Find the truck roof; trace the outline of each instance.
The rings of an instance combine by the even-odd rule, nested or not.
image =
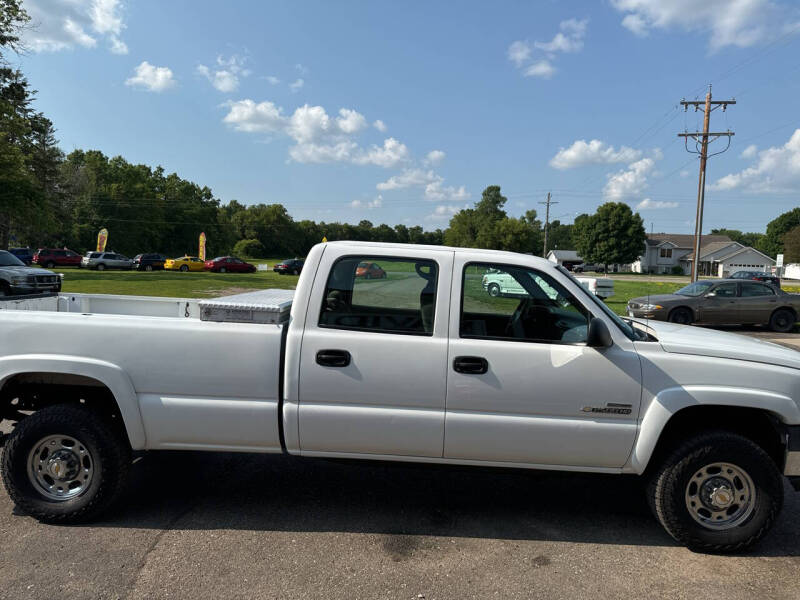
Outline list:
[[[326,242],[323,244],[330,245],[362,247],[366,249],[371,248],[381,248],[402,250],[406,252],[412,249],[417,248],[431,251],[459,253],[467,252],[472,254],[477,252],[488,255],[496,256],[498,260],[504,259],[509,260],[519,260],[519,257],[523,257],[527,260],[532,260],[546,266],[553,267],[554,263],[544,258],[531,254],[497,250],[468,248],[433,245],[412,244],[385,242],[350,241],[343,240],[337,241]]]

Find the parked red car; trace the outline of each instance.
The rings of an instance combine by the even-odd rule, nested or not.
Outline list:
[[[225,273],[226,272],[244,272],[251,273],[257,271],[256,266],[246,262],[238,258],[231,256],[224,256],[205,261],[204,266],[205,270],[215,272]]]
[[[362,262],[357,265],[355,276],[358,277],[362,277],[366,279],[382,279],[387,277],[387,273],[376,263],[372,262]]]
[[[33,257],[33,262],[46,268],[52,268],[56,266],[75,266],[80,267],[82,257],[77,253],[68,249],[52,249],[42,248],[37,250]]]

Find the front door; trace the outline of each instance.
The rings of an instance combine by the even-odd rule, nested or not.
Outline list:
[[[725,282],[714,286],[702,299],[698,313],[698,321],[703,323],[714,324],[727,324],[739,322],[738,290],[738,283],[734,282]]]
[[[631,341],[619,330],[612,331],[615,342],[610,348],[587,347],[586,340],[589,318],[603,311],[580,291],[569,292],[564,282],[536,269],[507,264],[471,262],[468,254],[457,254],[454,265],[444,457],[463,460],[606,468],[620,467],[626,462],[635,440],[641,391],[641,363]],[[482,284],[484,276],[499,272],[515,279],[525,293],[520,295],[492,297]]]
[[[450,284],[453,252],[421,249],[413,259],[392,257],[390,249],[373,249],[362,255],[344,254],[345,250],[332,245],[326,248],[318,272],[330,274],[314,283],[307,313],[301,351],[299,394],[299,439],[302,454],[327,454],[441,457],[444,437],[444,409],[447,370],[448,294],[439,292]],[[385,272],[385,278],[366,278],[357,265],[375,261]]]

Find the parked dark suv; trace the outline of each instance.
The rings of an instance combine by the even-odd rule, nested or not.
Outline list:
[[[33,255],[33,262],[41,266],[48,268],[52,268],[56,266],[80,266],[81,260],[81,256],[72,250],[66,249],[53,249],[41,248]]]
[[[163,270],[166,258],[165,256],[154,253],[148,254],[140,254],[135,256],[133,260],[134,262],[134,268],[141,271]]]
[[[0,250],[0,297],[45,293],[58,293],[61,289],[61,277],[51,271],[27,266],[14,255],[7,251]]]
[[[10,248],[9,252],[15,256],[24,263],[29,266],[33,261],[33,257],[34,255],[32,249],[25,247],[27,248]]]
[[[778,288],[781,288],[781,282],[779,277],[763,271],[737,271],[730,275],[730,279],[742,279],[758,281],[768,283]]]

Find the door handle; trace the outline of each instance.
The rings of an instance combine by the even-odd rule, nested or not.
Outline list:
[[[453,363],[453,367],[456,372],[467,374],[485,374],[488,370],[488,362],[484,357],[466,356],[455,357]]]
[[[351,356],[349,352],[344,350],[328,349],[318,351],[316,355],[316,363],[322,366],[333,367],[338,367],[340,368],[349,366],[351,360]]]

